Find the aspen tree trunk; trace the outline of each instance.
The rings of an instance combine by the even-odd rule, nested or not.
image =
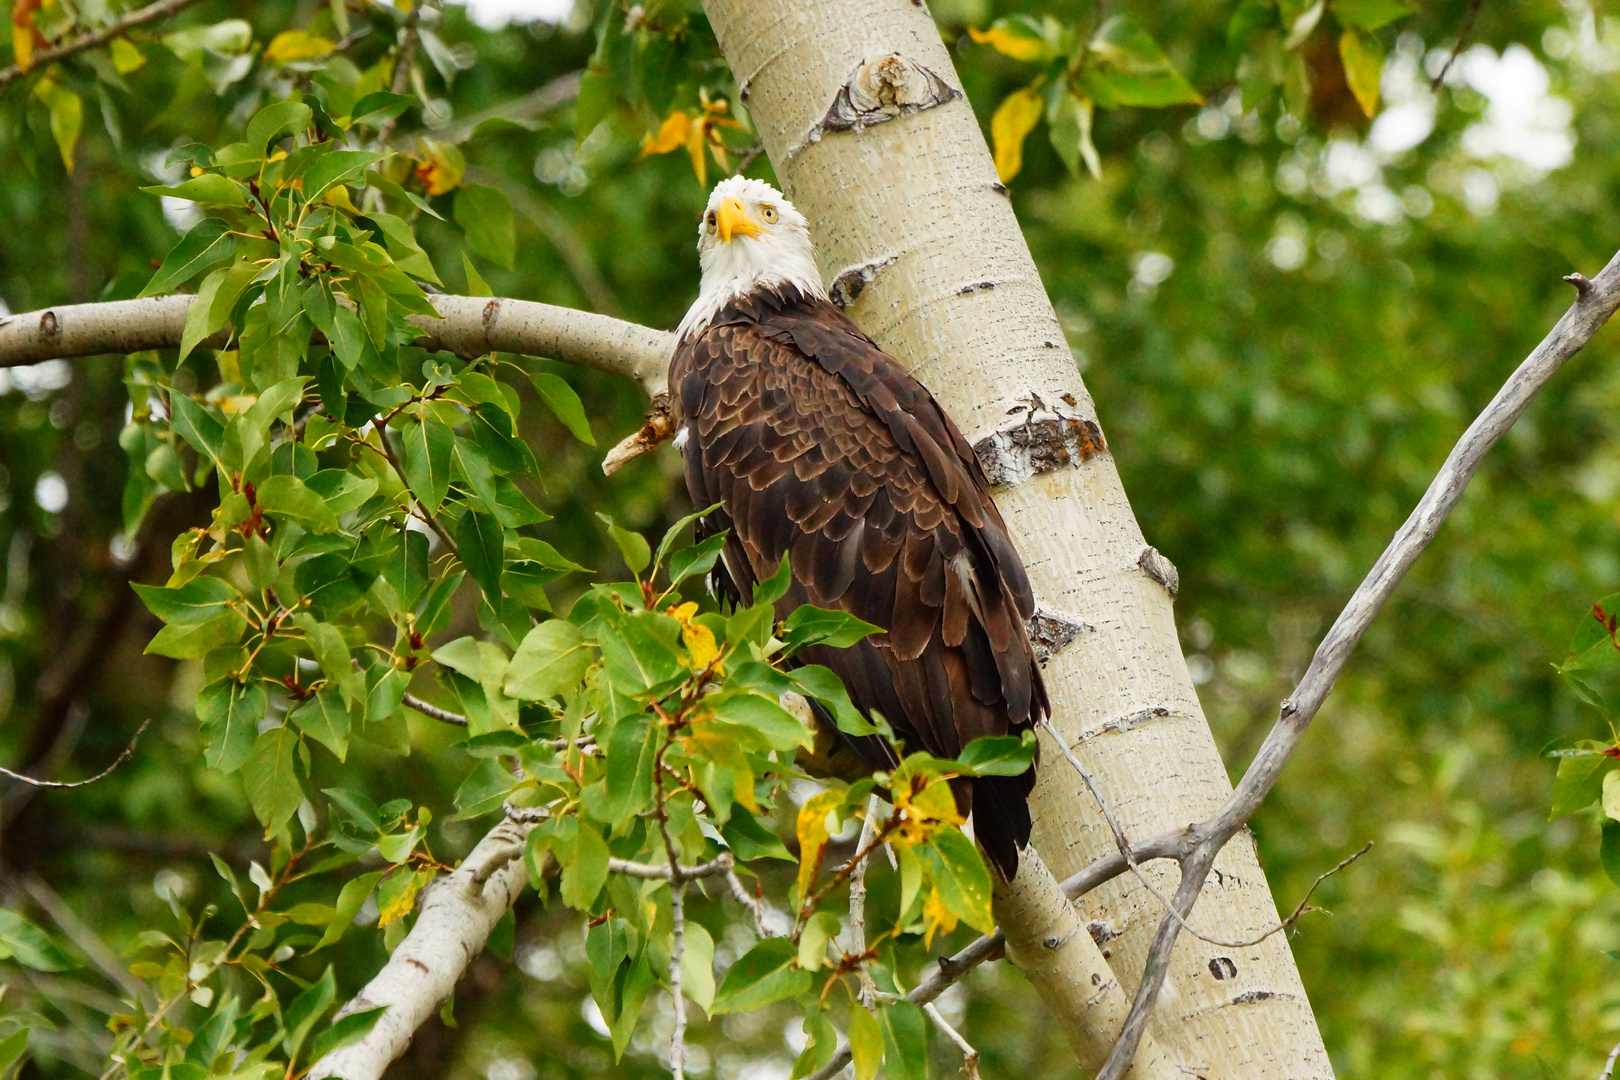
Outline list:
[[[823,277],[857,323],[927,384],[981,453],[1043,609],[1038,636],[1053,654],[1045,670],[1056,729],[1085,764],[1131,837],[1143,838],[1206,818],[1232,790],[1183,661],[1172,613],[1175,572],[1143,539],[1095,421],[1095,414],[945,46],[921,0],[705,0],[705,7],[786,193],[809,219]],[[1283,935],[1237,951],[1182,935],[1150,1031],[1162,1056],[1188,1076],[1296,1079],[1332,1077],[1331,1067]],[[1114,847],[1094,801],[1055,746],[1047,745],[1034,800],[1034,844],[1058,880]],[[1246,831],[1227,846],[1188,922],[1211,937],[1243,941],[1276,924],[1275,905]],[[1163,906],[1128,874],[1084,897],[1080,905],[1126,994],[1134,992]],[[1042,988],[1065,1024],[1080,1027],[1108,1010],[1061,1010],[1062,990]],[[1177,883],[1176,865],[1161,861],[1145,869],[1168,896]],[[1113,1031],[1069,1031],[1071,1043],[1110,1046]],[[1039,905],[1001,903],[1003,914]],[[1039,964],[1029,965],[1035,979],[1052,978]]]

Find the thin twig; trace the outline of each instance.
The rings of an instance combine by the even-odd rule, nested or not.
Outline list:
[[[749,166],[760,156],[764,153],[765,148],[762,142],[757,142],[743,154],[734,171],[734,175],[744,175]]]
[[[935,969],[910,992],[903,999],[919,1006],[926,1006],[980,964],[1003,955],[1006,938],[998,932],[992,935],[983,935],[952,956],[939,958]],[[848,1041],[843,1039],[830,1062],[808,1080],[828,1080],[837,1075],[850,1063],[852,1057]]]
[[[1597,1080],[1609,1080],[1613,1073],[1617,1060],[1620,1059],[1620,1043],[1617,1043],[1607,1056],[1602,1070]]]
[[[1222,947],[1233,949],[1249,948],[1290,927],[1304,914],[1322,910],[1307,907],[1310,898],[1324,880],[1343,869],[1370,850],[1374,843],[1370,840],[1359,850],[1342,860],[1334,867],[1320,874],[1292,913],[1255,937],[1242,941],[1224,941],[1201,932],[1175,912],[1171,902],[1140,869],[1126,835],[1097,784],[1067,744],[1047,722],[1043,721],[1050,735],[1057,740],[1065,757],[1079,775],[1093,797],[1113,833],[1117,848],[1136,878],[1180,924],[1183,930],[1202,941]]]
[[[978,1069],[980,1054],[943,1016],[934,1003],[930,1002],[921,1006],[924,1012],[944,1034],[956,1044],[964,1055],[962,1070],[971,1080],[980,1080]]]
[[[142,735],[151,722],[148,718],[139,728],[123,751],[101,772],[89,778],[72,782],[54,781],[38,779],[0,767],[0,775],[36,788],[55,789],[67,789],[83,787],[95,783],[109,775],[128,759],[134,752]]]
[[[684,954],[684,937],[685,931],[684,898],[687,880],[678,876],[671,889],[672,937],[669,965],[669,977],[674,1013],[674,1023],[670,1046],[670,1067],[673,1080],[684,1080],[684,1041],[687,1019],[682,987],[681,966]],[[672,864],[672,872],[678,869]]]
[[[865,918],[866,883],[864,862],[854,873],[850,880],[849,912],[850,916],[850,947],[847,951],[850,956],[861,957],[867,953]],[[876,819],[882,805],[880,798],[874,794],[869,797],[861,833],[856,845],[856,852],[869,849],[877,833]],[[876,987],[866,966],[863,962],[858,969],[861,1003],[869,1009],[873,1003]]]
[[[419,712],[428,717],[455,726],[468,727],[468,719],[463,715],[433,705],[406,691],[401,700],[402,704]]]
[[[52,63],[85,50],[104,44],[136,26],[178,13],[193,4],[197,0],[158,0],[160,1],[125,15],[99,30],[83,34],[66,42],[35,53],[29,70],[42,69]],[[10,84],[27,73],[16,65],[0,70],[0,91]]]
[[[1458,37],[1441,70],[1430,82],[1430,92],[1438,90],[1445,80],[1455,62],[1468,43],[1477,17],[1482,6],[1483,0],[1470,0],[1470,4],[1459,25]]]
[[[642,879],[659,879],[683,882],[726,875],[731,872],[734,865],[734,857],[730,851],[724,851],[710,861],[696,865],[686,866],[676,863],[669,865],[643,863],[611,857],[608,864],[610,872]]]
[[[1175,939],[1221,849],[1263,802],[1341,673],[1361,637],[1456,506],[1486,454],[1514,424],[1536,395],[1620,308],[1620,257],[1617,253],[1585,290],[1577,286],[1577,299],[1459,439],[1417,506],[1399,529],[1326,634],[1293,694],[1282,702],[1276,722],[1242,778],[1222,808],[1208,820],[1134,846],[1136,861],[1164,857],[1176,858],[1181,864],[1182,880],[1149,949],[1148,962],[1120,1035],[1096,1080],[1120,1080],[1130,1064],[1161,990]],[[1068,895],[1071,883],[1104,881],[1130,865],[1117,853],[1097,861],[1063,884]]]
[[[757,897],[750,894],[734,870],[726,872],[727,883],[735,899],[751,912],[753,917],[758,935],[763,938],[781,935],[771,929],[767,920],[767,906]]]

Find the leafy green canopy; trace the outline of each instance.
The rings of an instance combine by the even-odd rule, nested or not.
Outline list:
[[[546,585],[582,568],[527,531],[547,520],[511,480],[541,473],[515,428],[520,399],[495,376],[522,368],[510,361],[423,351],[410,316],[435,313],[419,282],[438,278],[402,213],[435,211],[387,175],[389,154],[346,147],[405,106],[399,96],[375,91],[327,111],[333,97],[271,103],[248,120],[243,142],[178,150],[190,178],[148,193],[190,201],[208,212],[171,251],[146,290],[158,294],[199,280],[176,363],[132,356],[127,383],[147,404],[121,440],[137,461],[124,502],[130,531],[158,492],[214,482],[220,496],[210,524],[175,539],[168,582],[133,587],[163,625],[147,651],[202,662],[205,682],[195,697],[208,766],[240,779],[274,853],[267,873],[254,864],[258,901],[250,905],[227,864],[216,861],[247,917],[228,941],[203,938],[203,921],[175,906],[179,936],[149,939],[169,960],[138,965],[156,983],[153,1008],[117,1019],[112,1058],[128,1076],[156,1075],[184,1060],[207,1070],[227,1059],[237,1075],[297,1072],[307,1035],[334,1000],[332,971],[307,986],[287,966],[337,941],[374,888],[386,945],[398,945],[422,888],[447,869],[423,843],[433,814],[406,797],[379,806],[359,791],[311,789],[312,754],[346,759],[354,739],[401,751],[410,745],[402,716],[414,672],[433,669],[468,733],[460,748],[478,763],[454,797],[463,819],[515,808],[544,812],[523,857],[542,896],[556,870],[560,900],[588,917],[593,994],[623,1054],[649,991],[689,965],[688,996],[715,1015],[801,998],[815,1027],[832,988],[885,958],[900,933],[992,927],[989,875],[957,816],[949,778],[1028,769],[1034,738],[979,740],[956,763],[914,753],[894,771],[810,797],[797,818],[799,849],[791,931],[759,941],[714,987],[711,938],[697,923],[676,945],[670,888],[684,892],[686,871],[728,851],[737,861],[790,856],[770,826],[774,790],[799,775],[793,755],[814,742],[812,731],[778,702],[790,692],[817,701],[849,736],[893,735],[862,717],[829,670],[793,659],[808,644],[851,645],[878,628],[844,614],[803,607],[778,626],[773,607],[789,586],[788,562],[734,614],[702,613],[678,591],[713,568],[725,536],[673,550],[692,515],[672,525],[654,553],[643,537],[606,521],[635,581],[591,587],[564,618],[550,618]],[[897,852],[903,889],[893,922],[853,955],[837,947],[842,923],[821,905],[884,842]],[[820,881],[831,828],[868,815],[868,798],[880,789],[894,802],[865,849]],[[203,341],[217,344],[221,382],[202,393],[179,389],[172,374]],[[477,586],[479,621],[492,640],[442,637],[465,579]],[[221,1036],[201,1041],[166,1017],[185,998],[204,1008]],[[304,1061],[364,1034],[369,1025],[352,1015],[320,1031]],[[312,877],[332,881],[335,901],[276,905],[283,887]],[[247,1012],[215,976],[228,967],[252,976],[264,991]],[[586,435],[577,401],[545,382],[540,393]],[[336,883],[335,876],[374,847],[390,866]],[[663,878],[611,874],[613,858],[662,864]],[[837,1045],[828,1035],[806,1050],[804,1069],[823,1066]],[[882,1023],[909,1008],[883,1004]]]

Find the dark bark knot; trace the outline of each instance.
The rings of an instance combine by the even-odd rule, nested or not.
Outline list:
[[[492,331],[500,315],[500,301],[491,299],[483,308],[481,318],[482,326],[486,332]]]
[[[1040,605],[1027,624],[1027,631],[1037,662],[1043,667],[1055,655],[1071,644],[1083,634],[1093,632],[1094,627],[1055,609]]]
[[[60,320],[54,311],[48,310],[41,315],[39,325],[41,337],[48,341],[59,337],[62,331]]]
[[[1217,981],[1224,981],[1237,976],[1237,966],[1232,959],[1223,956],[1210,959],[1208,966],[1211,973]]]
[[[1013,422],[974,442],[974,448],[992,486],[1013,487],[1036,475],[1076,466],[1107,450],[1107,443],[1097,422],[1078,413],[1076,398],[1067,394],[1055,405],[1049,405],[1038,394],[1030,393],[1028,400],[1008,410]]]
[[[828,291],[830,300],[841,309],[848,309],[875,279],[878,273],[897,262],[897,256],[889,255],[841,271],[834,279]]]
[[[1150,578],[1162,586],[1173,600],[1179,591],[1179,574],[1173,564],[1153,547],[1149,546],[1142,551],[1137,561],[1137,566]]]
[[[919,112],[963,97],[962,93],[929,68],[898,54],[887,54],[863,62],[854,69],[836,94],[827,112],[784,157],[790,158],[805,146],[819,141],[825,134],[849,130],[859,132],[868,127]]]

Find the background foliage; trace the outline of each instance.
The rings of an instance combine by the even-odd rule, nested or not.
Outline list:
[[[1001,5],[954,0],[933,5],[987,132],[1012,94],[1062,83],[1075,103],[1026,108],[1012,198],[1086,377],[1145,532],[1182,570],[1178,617],[1193,673],[1234,772],[1246,761],[1318,637],[1467,422],[1570,300],[1562,273],[1595,270],[1613,253],[1620,172],[1615,125],[1620,26],[1585,4],[1435,2],[1386,22],[1340,0],[1288,48],[1308,5],[1151,3],[1131,11],[1203,104],[1163,77],[1162,109],[1112,101],[1067,60],[1108,21],[1089,4]],[[1611,431],[1620,396],[1612,328],[1571,364],[1486,464],[1463,505],[1377,624],[1255,827],[1274,890],[1284,902],[1365,838],[1381,844],[1318,895],[1335,915],[1307,921],[1292,944],[1340,1075],[1591,1076],[1620,1031],[1615,890],[1599,868],[1599,807],[1547,820],[1554,766],[1536,755],[1553,738],[1612,740],[1612,731],[1554,672],[1595,599],[1616,589],[1620,442]],[[269,854],[242,786],[205,768],[192,702],[205,677],[199,663],[140,655],[156,628],[125,584],[167,578],[170,536],[209,519],[206,497],[164,496],[136,535],[124,534],[126,369],[113,357],[4,372],[0,405],[0,761],[82,777],[109,761],[145,717],[155,726],[115,778],[75,792],[0,792],[0,884],[6,906],[70,939],[49,909],[69,909],[117,954],[179,903],[232,902],[207,853],[246,870]],[[653,5],[643,40],[669,40],[671,83],[570,76],[637,46],[618,11],[598,52],[600,10],[583,3],[561,21],[485,31],[452,6],[394,141],[421,158],[424,187],[456,169],[511,201],[516,244],[462,230],[454,193],[417,230],[450,291],[469,291],[461,250],[495,291],[673,326],[696,288],[691,226],[705,197],[692,164],[718,138],[731,165],[752,140],[732,109],[699,17]],[[344,40],[321,4],[208,2],[132,36],[144,62],[101,49],[0,91],[0,298],[12,311],[138,292],[189,221],[138,187],[183,180],[164,158],[176,144],[235,140],[257,105],[306,74],[292,30]],[[486,955],[462,985],[449,1023],[429,1025],[395,1073],[518,1079],[598,1073],[612,1060],[607,1026],[590,1005],[586,951],[573,914],[521,901],[512,963]],[[595,451],[552,422],[532,386],[522,385],[518,429],[545,467],[546,538],[607,581],[623,575],[596,512],[655,535],[688,511],[668,450],[604,481]],[[994,964],[945,1000],[996,1075],[1065,1074],[1073,1062],[1015,971]],[[426,839],[439,858],[455,859],[481,831],[447,812],[467,766],[453,731],[413,717],[408,758],[356,747],[331,783],[368,792],[405,788],[433,812]],[[0,964],[0,1010],[40,1009],[55,1027],[35,1036],[31,1075],[93,1068],[105,1046],[109,983]],[[769,1011],[696,1023],[693,1041],[724,1080],[785,1075],[802,1039],[797,1018]],[[577,390],[597,435],[615,439],[639,422],[639,392],[604,375],[543,364]],[[331,952],[343,997],[383,961],[383,933],[349,933]],[[344,54],[362,72],[386,58],[396,19],[355,9]],[[1021,60],[985,37],[999,17],[1024,15],[1068,50]],[[624,1061],[627,1074],[654,1075],[671,1016],[662,998]],[[751,939],[717,917],[710,929],[721,960],[741,955]],[[1366,49],[1383,54],[1377,120],[1367,119]],[[161,36],[246,18],[246,39]],[[1081,97],[1093,102],[1094,179],[1078,140]],[[452,634],[480,632],[471,589],[457,597]],[[100,18],[97,5],[56,0],[37,19]],[[1465,25],[1468,41],[1444,86],[1428,88]],[[598,110],[605,121],[579,144],[576,110]],[[550,109],[511,106],[548,85]],[[954,1069],[955,1051],[936,1043],[937,1069]],[[640,53],[617,73],[660,70]],[[585,585],[555,588],[562,609]]]

